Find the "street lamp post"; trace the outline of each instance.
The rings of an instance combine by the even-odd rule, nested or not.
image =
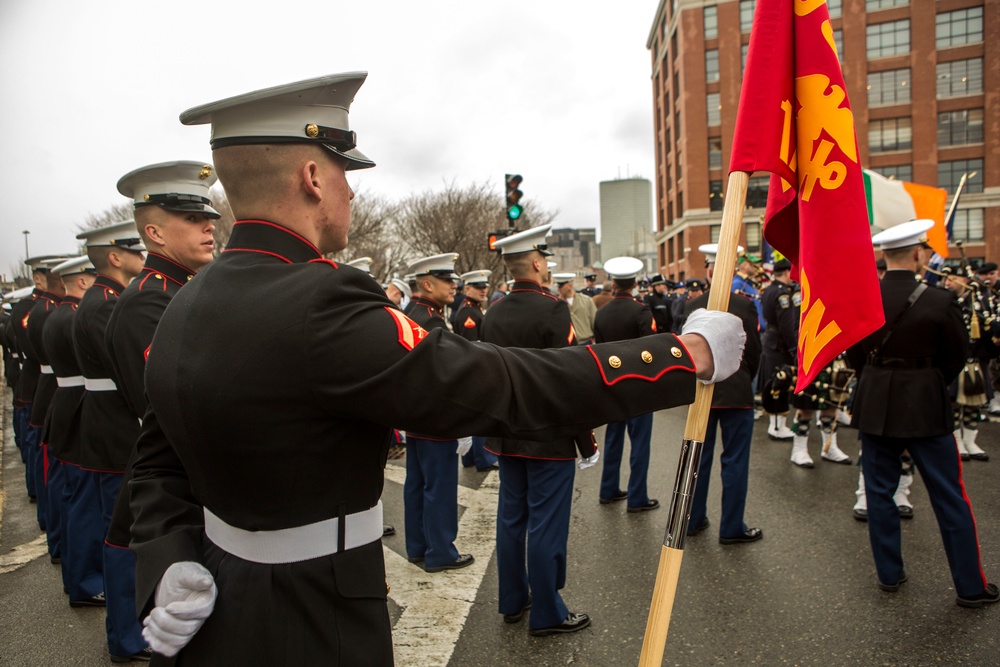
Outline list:
[[[29,253],[28,244],[28,236],[31,232],[28,230],[23,230],[22,234],[24,235],[25,249],[25,258],[26,260],[30,257]]]

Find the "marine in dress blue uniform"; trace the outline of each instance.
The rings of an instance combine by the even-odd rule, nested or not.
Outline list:
[[[383,470],[393,427],[451,438],[472,432],[509,438],[558,439],[603,423],[693,400],[695,377],[711,376],[712,356],[697,335],[685,339],[689,348],[676,359],[670,349],[684,347],[672,336],[562,350],[513,350],[467,341],[440,328],[428,332],[398,311],[369,276],[321,257],[346,248],[351,195],[344,170],[373,165],[357,148],[346,113],[366,74],[352,72],[276,87],[188,110],[181,117],[186,124],[213,123],[213,161],[237,217],[227,249],[176,295],[162,316],[147,359],[146,385],[149,404],[138,443],[134,478],[129,487],[134,518],[131,547],[137,552],[137,604],[162,655],[177,653],[184,664],[290,664],[390,665],[392,648],[381,537]],[[198,597],[185,632],[162,634],[161,619],[172,617],[173,591]],[[727,339],[715,355],[736,355],[740,341]],[[184,584],[182,572],[201,571],[205,577]],[[399,395],[434,397],[430,401],[398,400]],[[644,348],[654,358],[648,365],[639,358]]]
[[[600,503],[605,504],[627,499],[628,512],[639,512],[658,509],[659,501],[648,497],[647,478],[650,453],[650,443],[654,414],[648,413],[622,421],[612,422],[606,425],[603,453],[603,466],[599,497]],[[605,262],[604,269],[612,279],[613,298],[596,313],[594,324],[595,341],[599,343],[642,338],[657,331],[656,324],[648,306],[632,296],[637,274],[643,267],[642,261],[632,257],[614,257]],[[620,472],[626,430],[630,441],[630,473],[627,493],[620,489]]]
[[[488,291],[491,271],[480,269],[461,274],[460,278],[464,286],[464,301],[457,311],[454,320],[454,332],[470,341],[479,341],[483,317],[483,309]],[[470,451],[462,455],[462,464],[466,467],[476,466],[477,471],[483,472],[498,468],[496,456],[485,449],[485,438],[481,436],[472,436],[472,447]]]
[[[774,280],[762,293],[761,301],[766,327],[762,339],[761,377],[763,381],[761,393],[764,411],[769,416],[768,435],[773,440],[790,440],[795,436],[787,424],[787,419],[790,408],[790,396],[794,388],[794,379],[797,362],[798,330],[801,301],[801,288],[790,278],[791,262],[785,258],[774,263]]]
[[[425,571],[434,572],[465,567],[475,562],[472,554],[460,554],[454,544],[458,529],[457,500],[458,472],[456,457],[459,441],[453,438],[444,438],[421,432],[407,431],[406,479],[404,485],[405,530],[407,556],[412,563],[422,563]],[[415,276],[418,288],[411,301],[414,305],[409,317],[426,331],[449,330],[444,316],[443,307],[453,299],[457,277],[454,272],[455,252],[417,259],[407,270]]]
[[[888,269],[880,285],[887,324],[850,350],[853,366],[861,370],[851,423],[860,431],[864,464],[869,536],[880,589],[895,593],[907,580],[901,549],[900,516],[893,499],[900,477],[900,454],[908,450],[921,474],[937,518],[959,606],[977,607],[1000,600],[997,587],[986,580],[979,553],[979,541],[971,504],[962,482],[961,466],[952,431],[952,415],[947,385],[964,367],[968,351],[968,339],[958,302],[949,291],[930,288],[917,281],[915,272],[923,263],[925,235],[934,221],[918,220],[898,225],[873,237],[886,259]]]
[[[73,320],[74,346],[85,383],[80,415],[81,467],[85,472],[84,484],[96,485],[101,524],[100,543],[96,546],[102,551],[105,595],[107,602],[107,643],[110,656],[125,661],[146,647],[129,598],[133,591],[134,577],[131,553],[105,542],[128,461],[138,434],[138,421],[129,410],[123,394],[117,388],[113,364],[105,340],[107,324],[125,285],[142,271],[144,249],[133,220],[81,233],[76,237],[86,242],[88,255],[98,272],[93,284],[82,297]]]

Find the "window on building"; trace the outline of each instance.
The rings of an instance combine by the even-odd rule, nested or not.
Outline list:
[[[679,185],[683,178],[682,163],[683,163],[681,151],[678,149],[676,153],[676,161],[675,165],[677,181]]]
[[[721,137],[710,137],[708,140],[708,157],[709,169],[722,169],[722,141]]]
[[[968,242],[984,240],[984,209],[980,208],[978,209],[960,209],[955,211],[952,230],[952,239],[961,240]]]
[[[740,0],[739,4],[740,14],[740,20],[741,32],[744,33],[750,32],[751,30],[755,8],[756,0]]]
[[[936,67],[937,81],[937,98],[943,98],[983,93],[983,58],[974,58],[966,60],[938,63]]]
[[[668,259],[668,263],[673,263],[675,260],[675,239],[669,239],[666,244],[667,248]]]
[[[828,0],[827,4],[830,17],[835,18],[840,17],[842,12],[842,6],[843,0]]]
[[[741,72],[745,73],[746,64],[749,44],[742,44],[741,49]]]
[[[678,31],[675,30],[671,38],[671,61],[675,63],[679,54],[678,41]]]
[[[684,213],[684,202],[683,191],[679,190],[677,194],[677,214],[680,218]]]
[[[904,6],[909,4],[909,0],[866,0],[865,5],[866,11],[870,12],[898,6]]]
[[[983,143],[983,109],[968,109],[941,113],[938,114],[938,146],[950,146]]]
[[[721,235],[721,225],[709,225],[710,237],[710,243],[718,243]]]
[[[936,45],[937,49],[983,41],[983,7],[979,6],[947,12],[936,14]]]
[[[724,207],[724,198],[722,180],[714,180],[709,182],[709,207],[711,211],[721,211]]]
[[[744,224],[746,234],[747,250],[748,252],[759,253],[761,248],[761,226],[759,222],[749,222]]]
[[[767,196],[770,176],[758,176],[749,179],[746,201],[746,208],[765,208],[767,203]]]
[[[838,56],[840,60],[843,60],[844,54],[843,31],[842,29],[836,29],[833,33]]]
[[[866,46],[868,59],[910,53],[910,23],[909,19],[894,21],[870,25],[866,29]]]
[[[719,81],[719,53],[718,49],[710,49],[705,51],[706,83],[713,83]]]
[[[707,122],[708,126],[717,126],[721,124],[721,110],[720,93],[709,93],[706,95],[707,113]]]
[[[715,39],[718,37],[718,29],[717,6],[712,5],[704,7],[703,11],[704,29],[704,37],[706,40]]]
[[[964,174],[970,174],[963,189],[963,193],[983,193],[983,159],[977,157],[976,159],[945,161],[938,162],[938,187],[946,189],[950,194],[954,194]]]
[[[869,121],[869,151],[876,152],[911,150],[912,146],[912,135],[911,118],[899,118]]]
[[[910,68],[899,69],[877,72],[869,72],[867,82],[868,98],[869,106],[876,106],[909,103],[911,99],[910,90]]]
[[[671,131],[669,126],[665,128],[665,141],[666,147],[668,151],[672,149],[671,140]]]
[[[897,165],[873,168],[873,170],[885,177],[894,180],[901,181],[912,182],[912,165],[906,164],[904,165]]]

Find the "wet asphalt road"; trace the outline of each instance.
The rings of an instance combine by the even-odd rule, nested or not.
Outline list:
[[[757,423],[752,452],[746,523],[764,529],[764,540],[750,545],[722,546],[717,538],[720,491],[716,459],[709,501],[710,529],[687,540],[663,665],[692,666],[715,665],[1000,665],[1000,605],[971,611],[957,607],[936,523],[919,475],[911,493],[916,518],[903,524],[904,554],[909,580],[897,594],[878,591],[865,526],[851,518],[858,468],[818,461],[818,434],[814,430],[811,451],[817,462],[815,470],[798,469],[789,463],[790,444],[769,441],[762,421]],[[626,515],[624,503],[602,506],[597,503],[600,467],[577,473],[569,549],[568,583],[563,595],[571,610],[590,613],[593,626],[576,634],[544,638],[529,637],[526,622],[507,626],[498,613],[495,557],[491,559],[464,627],[455,641],[449,665],[617,666],[637,664],[666,521],[666,509],[635,515]],[[9,436],[9,393],[4,418],[3,519],[0,531],[0,582],[0,666],[110,665],[103,643],[103,610],[69,608],[60,589],[58,570],[43,554],[22,566],[11,566],[13,549],[39,536],[23,487],[23,469]],[[1000,424],[984,424],[979,443],[997,459],[989,463],[971,462],[965,466],[965,483],[977,517],[984,567],[992,581],[1000,581]],[[656,414],[649,482],[651,496],[669,504],[686,410],[676,409]],[[402,486],[387,482],[384,500],[387,521],[396,525],[399,534],[384,541],[387,547],[403,554]],[[854,430],[841,430],[840,447],[854,458],[859,448]],[[475,490],[486,476],[463,469],[460,484]],[[391,617],[398,618],[400,609],[390,602]]]

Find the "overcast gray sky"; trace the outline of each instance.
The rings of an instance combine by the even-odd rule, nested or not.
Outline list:
[[[598,182],[628,175],[654,178],[654,158],[650,56],[644,45],[658,4],[655,0],[633,0],[611,4],[592,1],[490,2],[447,0],[339,2],[99,0],[1,0],[0,9],[0,274],[25,255],[23,230],[27,228],[31,255],[73,251],[76,226],[88,215],[124,201],[115,187],[121,175],[144,164],[182,159],[211,161],[208,126],[182,127],[177,116],[187,108],[256,89],[336,72],[365,69],[370,74],[351,108],[351,122],[363,151],[379,165],[349,176],[354,188],[395,198],[454,182],[495,181],[499,206],[504,172],[522,173],[525,199],[559,212],[556,227],[597,227],[599,219]]]

